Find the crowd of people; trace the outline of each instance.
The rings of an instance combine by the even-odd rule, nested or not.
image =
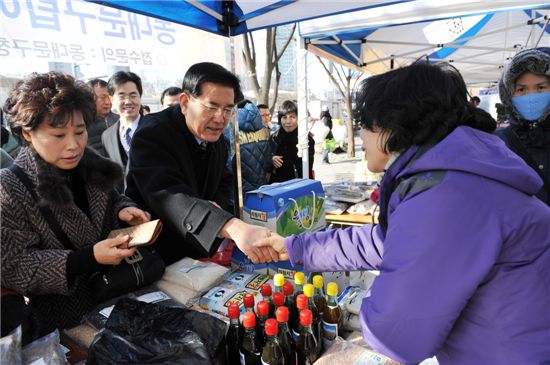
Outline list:
[[[228,123],[235,114],[238,122],[244,192],[264,185],[300,177],[313,177],[314,139],[308,135],[309,176],[303,176],[298,146],[298,108],[292,100],[282,102],[277,114],[279,129],[272,131],[270,107],[244,100],[238,77],[218,64],[204,62],[190,66],[180,87],[170,87],[161,94],[162,111],[146,114],[141,101],[143,93],[141,77],[125,70],[115,73],[106,81],[95,79],[86,84],[60,72],[35,73],[18,82],[2,108],[9,132],[21,143],[19,153],[0,170],[2,322],[2,336],[21,323],[38,334],[78,325],[83,315],[96,305],[89,277],[136,254],[136,249],[127,247],[131,236],[105,239],[111,230],[160,218],[165,227],[152,247],[167,265],[186,257],[199,258],[213,256],[224,238],[231,239],[254,263],[286,259],[310,272],[325,271],[381,270],[362,306],[361,317],[364,337],[373,348],[402,363],[414,363],[435,355],[441,363],[542,363],[550,360],[550,183],[550,51],[543,48],[520,51],[503,72],[499,92],[510,117],[510,127],[495,133],[496,121],[470,98],[460,72],[445,64],[415,64],[366,79],[358,88],[354,117],[361,123],[361,137],[370,172],[385,172],[381,183],[379,224],[282,237],[264,227],[247,224],[234,215],[233,173],[235,166]],[[330,130],[332,122],[328,108],[322,111],[321,120]]]

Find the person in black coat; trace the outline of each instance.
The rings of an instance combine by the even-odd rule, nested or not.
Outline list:
[[[332,133],[332,128],[333,124],[332,122],[332,118],[330,114],[328,106],[323,106],[322,111],[320,116],[320,120],[329,130],[325,138],[325,140],[329,140],[334,138],[333,134]],[[327,164],[331,163],[329,161],[329,152],[330,152],[327,148],[323,148],[323,153],[322,162]]]
[[[271,137],[272,150],[274,154],[272,158],[273,168],[270,182],[282,182],[297,178],[303,178],[302,165],[302,159],[298,155],[298,136],[297,107],[294,102],[287,100],[282,105],[278,112],[278,118],[280,127]],[[314,159],[314,150],[315,142],[311,134],[308,134],[309,172],[309,179],[313,178],[313,174],[312,170]]]
[[[268,236],[269,229],[250,225],[232,216],[230,203],[232,191],[231,178],[225,169],[228,153],[225,143],[221,137],[232,115],[241,92],[238,78],[220,65],[212,63],[198,63],[189,68],[184,78],[182,86],[183,93],[179,96],[179,105],[145,116],[133,138],[130,154],[126,194],[147,208],[164,223],[164,228],[154,246],[168,265],[184,257],[198,258],[214,255],[223,237],[233,239],[239,248],[255,262],[262,258],[270,259],[270,252],[255,249],[251,245],[255,238]]]
[[[550,48],[545,47],[524,50],[516,55],[504,69],[499,85],[499,92],[501,100],[509,116],[509,126],[504,129],[497,130],[496,134],[504,140],[508,147],[523,159],[530,166],[536,171],[543,180],[544,184],[543,188],[537,193],[537,197],[545,203],[550,206]]]

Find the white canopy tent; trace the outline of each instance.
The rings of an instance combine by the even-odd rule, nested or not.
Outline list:
[[[444,61],[451,63],[460,70],[468,84],[472,86],[491,86],[498,81],[503,64],[521,49],[538,46],[550,46],[549,9],[550,3],[541,1],[440,1],[423,0],[391,5],[381,8],[301,22],[300,35],[305,38],[308,50],[332,60],[369,73],[380,73],[395,67],[409,64],[420,58],[435,62]]]

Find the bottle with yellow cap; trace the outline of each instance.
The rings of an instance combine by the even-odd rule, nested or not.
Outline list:
[[[274,292],[279,292],[283,293],[283,286],[285,282],[285,279],[283,274],[277,273],[279,274],[275,274],[273,278],[274,286]]]
[[[314,295],[314,301],[317,308],[318,309],[321,320],[322,320],[324,311],[326,306],[326,300],[323,288],[324,284],[322,275],[316,275],[313,277]]]
[[[303,294],[303,286],[305,283],[305,276],[303,272],[296,272],[294,275],[294,280],[295,284],[294,289],[292,302],[297,304],[297,299],[298,295]],[[299,321],[299,311],[296,305],[293,305],[291,308],[290,318],[292,324]]]
[[[324,347],[327,348],[334,342],[337,336],[343,336],[343,315],[338,303],[337,297],[338,295],[338,284],[334,282],[329,282],[327,285],[327,294],[328,298],[322,322],[322,338]]]
[[[313,317],[313,322],[312,327],[318,341],[318,345],[321,346],[321,321],[318,309],[315,304],[314,299],[314,286],[311,284],[304,284],[304,293],[308,299],[308,309],[312,311]]]

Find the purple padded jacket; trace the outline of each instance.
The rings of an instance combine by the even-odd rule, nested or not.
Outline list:
[[[380,269],[380,274],[362,303],[361,318],[364,339],[382,353],[402,363],[416,363],[435,355],[441,364],[540,364],[550,362],[550,208],[533,196],[543,184],[537,174],[507,148],[498,137],[466,127],[459,127],[443,140],[416,159],[410,158],[418,148],[413,147],[392,164],[383,179],[381,192],[393,181],[400,181],[389,198],[386,230],[368,225],[288,237],[285,243],[293,264],[303,264],[306,271],[328,271]]]

